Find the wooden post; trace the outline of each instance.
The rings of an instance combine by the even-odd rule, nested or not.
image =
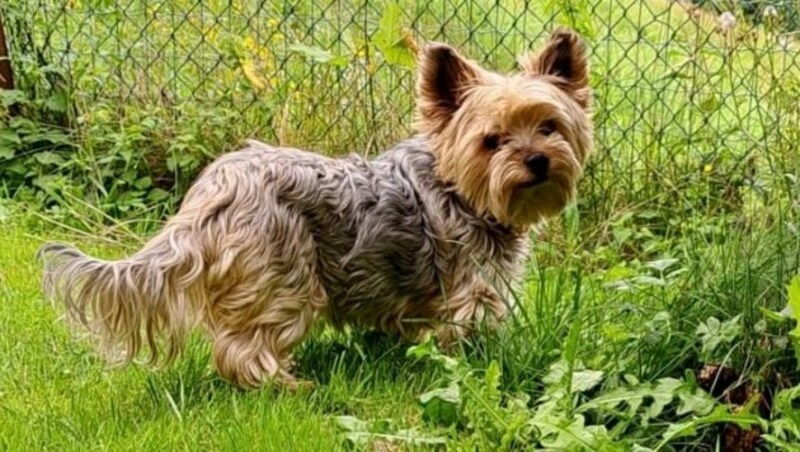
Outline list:
[[[0,14],[0,89],[13,89],[14,85],[13,72],[9,55],[4,26],[2,14]]]

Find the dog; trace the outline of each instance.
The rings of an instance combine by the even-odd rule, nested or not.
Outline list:
[[[60,243],[45,244],[38,253],[45,263],[44,290],[47,297],[65,303],[67,317],[82,324],[124,365],[146,349],[150,364],[171,362],[180,352],[191,329],[199,326],[210,337],[215,368],[221,377],[243,388],[255,388],[272,381],[293,388],[300,383],[292,373],[292,351],[320,317],[337,328],[354,327],[396,334],[414,341],[432,333],[445,347],[475,332],[479,323],[495,328],[508,316],[509,281],[518,281],[528,251],[531,229],[559,213],[576,195],[576,187],[593,147],[592,96],[585,45],[577,33],[563,28],[554,31],[540,50],[520,57],[518,70],[504,74],[486,69],[443,42],[425,44],[417,60],[415,135],[372,160],[357,156],[332,158],[309,152],[250,141],[208,165],[190,187],[178,211],[142,249],[126,259],[111,262],[95,259]]]

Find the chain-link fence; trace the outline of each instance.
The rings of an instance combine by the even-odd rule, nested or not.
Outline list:
[[[426,40],[446,41],[487,66],[503,70],[513,68],[518,53],[538,46],[555,25],[567,25],[580,31],[589,43],[596,100],[597,155],[584,182],[583,199],[591,208],[607,211],[625,203],[671,202],[688,187],[728,202],[729,188],[744,184],[754,188],[755,168],[764,166],[777,174],[795,166],[794,147],[800,140],[797,102],[800,91],[800,65],[794,31],[800,6],[794,1],[691,2],[664,0],[598,0],[530,1],[450,0],[407,1],[361,0],[252,1],[236,0],[29,0],[3,5],[12,58],[22,84],[66,87],[73,111],[72,125],[89,136],[98,124],[138,120],[149,145],[172,153],[167,165],[173,171],[190,145],[200,147],[205,157],[224,150],[224,144],[246,136],[333,153],[378,151],[408,134],[413,103],[414,50]]]

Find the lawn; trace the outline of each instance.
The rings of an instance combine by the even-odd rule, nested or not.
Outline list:
[[[446,447],[455,450],[549,449],[554,450],[729,450],[733,442],[748,450],[744,432],[759,437],[763,448],[789,449],[800,440],[797,313],[800,303],[800,189],[797,146],[800,141],[800,69],[797,44],[775,19],[755,22],[735,7],[736,26],[721,31],[717,13],[666,0],[583,0],[562,2],[402,1],[293,2],[49,0],[2,5],[17,60],[18,90],[0,92],[0,429],[0,450],[76,449],[331,450],[353,445],[373,449]],[[208,344],[198,335],[173,367],[154,371],[138,365],[113,370],[96,357],[89,343],[58,320],[60,310],[47,305],[39,292],[40,269],[34,257],[40,243],[56,238],[74,243],[100,257],[116,258],[136,248],[172,213],[190,181],[206,163],[245,136],[332,153],[376,153],[409,133],[415,46],[427,39],[447,40],[487,66],[509,69],[517,53],[536,46],[554,24],[570,25],[585,34],[591,53],[597,151],[579,188],[579,201],[535,234],[533,252],[517,298],[520,309],[502,331],[443,356],[428,343],[414,345],[362,332],[317,331],[298,351],[299,376],[317,383],[314,388],[291,394],[270,389],[242,392],[221,381],[210,366]]]
[[[209,353],[203,342],[197,339],[175,367],[158,373],[135,367],[115,371],[93,356],[91,347],[74,339],[39,293],[40,271],[34,258],[40,239],[32,238],[16,217],[0,223],[0,310],[0,357],[0,450],[95,450],[102,449],[125,450],[243,450],[332,450],[341,444],[331,417],[341,413],[366,417],[390,417],[411,425],[419,416],[415,397],[430,379],[425,369],[403,361],[404,349],[389,343],[315,341],[303,351],[302,371],[319,381],[319,388],[304,394],[288,394],[270,390],[242,392],[218,380],[209,366]]]

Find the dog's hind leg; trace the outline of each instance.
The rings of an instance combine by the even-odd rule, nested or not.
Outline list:
[[[241,387],[250,388],[257,387],[271,380],[293,388],[298,384],[290,372],[292,350],[304,337],[319,314],[327,306],[327,295],[318,275],[316,247],[315,241],[301,219],[277,208],[266,217],[271,221],[266,234],[260,231],[251,231],[252,236],[261,233],[262,241],[249,244],[228,267],[216,273],[212,265],[209,276],[220,292],[210,304],[207,315],[208,329],[212,333],[214,361],[220,375]]]
[[[290,371],[292,363],[292,350],[304,337],[312,325],[326,298],[323,290],[313,275],[308,275],[310,282],[300,287],[289,287],[283,284],[276,284],[258,291],[251,291],[247,286],[237,287],[215,303],[215,322],[213,350],[215,365],[221,376],[239,386],[247,388],[258,387],[270,380],[294,390],[298,383]]]

